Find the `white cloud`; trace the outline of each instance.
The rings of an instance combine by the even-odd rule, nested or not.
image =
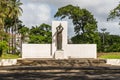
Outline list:
[[[111,22],[102,22],[97,25],[99,26],[98,31],[99,29],[100,33],[102,28],[106,28],[107,29],[106,32],[110,32],[112,34],[116,34],[120,35],[120,28],[118,24],[118,22],[113,22],[109,21]]]
[[[23,11],[23,16],[19,19],[23,20],[23,24],[27,25],[29,27],[36,25],[38,25],[42,23],[49,22],[49,21],[51,17],[51,11],[50,7],[46,4],[41,4],[37,5],[30,3],[27,4],[22,6],[24,13]]]
[[[115,8],[115,6],[117,6],[119,2],[119,0],[103,0],[105,1],[101,0],[20,0],[25,4],[22,7],[24,11],[23,16],[20,18],[23,20],[24,24],[28,25],[28,26],[41,24],[41,23],[45,22],[43,23],[51,23],[53,19],[53,16],[57,10],[59,8],[67,5],[70,4],[77,6],[80,6],[81,8],[85,8],[91,12],[95,17],[98,22],[98,27],[99,31],[101,29],[99,28],[106,27],[108,31],[115,34],[119,32],[118,26],[119,28],[118,22],[114,21],[115,22],[107,22],[106,20],[109,13],[111,9]],[[69,30],[69,35],[72,35],[74,30],[72,29],[75,29],[71,26],[68,26],[71,27],[67,30]]]
[[[38,13],[38,18],[42,21],[48,21],[50,18],[51,13],[50,8],[48,5],[45,5],[43,4],[38,7],[38,11],[37,15]]]

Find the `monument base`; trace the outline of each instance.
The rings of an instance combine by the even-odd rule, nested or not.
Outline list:
[[[56,53],[55,54],[54,58],[57,59],[64,59],[64,51],[62,50],[58,50],[54,52]]]

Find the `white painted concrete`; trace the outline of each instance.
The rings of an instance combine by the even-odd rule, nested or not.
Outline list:
[[[120,59],[107,59],[107,64],[114,65],[120,65]]]
[[[97,53],[96,50],[96,44],[69,44],[68,46],[67,44],[66,51],[65,52],[67,57],[70,58],[96,58],[97,55],[95,54]]]
[[[65,46],[64,49],[63,54],[64,52],[64,59],[73,58],[96,58],[97,55],[96,52],[97,54],[96,49],[96,44],[69,44]],[[52,50],[51,49],[51,45],[49,44],[23,44],[22,54],[22,58],[51,58],[55,57],[55,53],[54,55],[51,54]],[[53,52],[56,53],[56,52],[57,51]]]
[[[9,66],[17,64],[17,59],[0,59],[0,66]]]
[[[51,44],[22,44],[22,58],[52,58],[51,53]]]

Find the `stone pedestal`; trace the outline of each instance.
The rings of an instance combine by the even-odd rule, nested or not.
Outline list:
[[[62,50],[58,50],[54,52],[56,53],[55,54],[54,58],[57,59],[64,59],[64,51]]]

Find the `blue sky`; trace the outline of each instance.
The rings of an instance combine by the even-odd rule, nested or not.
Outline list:
[[[23,9],[23,13],[21,17],[19,18],[24,22],[22,23],[29,27],[37,25],[40,25],[42,23],[46,23],[51,25],[53,20],[57,20],[53,17],[56,12],[58,8],[65,6],[69,4],[75,5],[76,6],[80,6],[80,8],[85,8],[91,12],[94,16],[98,22],[98,30],[100,31],[101,28],[107,28],[107,32],[110,32],[112,34],[119,34],[120,36],[120,26],[118,25],[118,21],[116,20],[107,22],[106,20],[109,13],[111,9],[115,8],[118,4],[120,1],[120,0],[22,0],[20,1],[24,4],[21,6]],[[69,36],[73,36],[74,34],[74,27],[73,27],[71,22],[69,19],[68,26],[68,34]]]

